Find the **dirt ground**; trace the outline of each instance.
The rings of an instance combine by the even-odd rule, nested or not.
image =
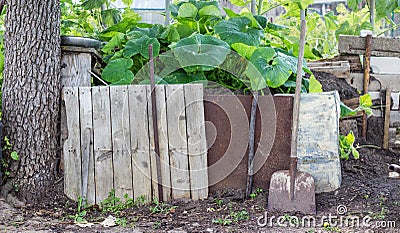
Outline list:
[[[265,219],[268,193],[264,190],[252,199],[243,201],[243,192],[236,190],[224,190],[217,193],[211,193],[209,199],[202,201],[179,200],[168,202],[160,213],[151,213],[150,208],[156,205],[149,204],[138,207],[131,207],[118,213],[108,212],[102,212],[96,208],[88,209],[85,218],[91,223],[96,223],[91,227],[83,228],[75,224],[70,217],[77,213],[77,205],[66,198],[62,193],[62,182],[59,183],[42,204],[35,206],[27,206],[17,209],[12,207],[3,200],[0,200],[0,232],[128,232],[271,232],[400,232],[400,179],[388,178],[387,165],[393,163],[399,163],[400,151],[385,150],[365,148],[360,150],[361,156],[359,160],[350,159],[342,162],[343,181],[341,187],[333,192],[316,195],[317,208],[316,227],[307,225],[307,221],[301,222],[302,215],[295,213],[286,214],[282,213],[268,213]],[[340,216],[337,211],[339,207],[348,209],[342,217],[359,217],[361,226],[346,225],[343,220],[343,227],[334,227],[334,220],[330,226],[321,227],[321,221],[327,221],[329,216]],[[98,224],[110,215],[128,220],[126,226],[104,227]],[[283,215],[282,226],[278,226],[278,222],[270,220],[272,216],[278,217]],[[371,219],[363,225],[362,218]],[[286,227],[292,221],[294,227]],[[387,227],[378,228],[378,223]],[[297,216],[299,221],[294,220]]]
[[[77,215],[78,204],[68,200],[63,194],[63,181],[57,183],[40,205],[13,208],[5,199],[0,199],[0,232],[283,232],[400,232],[400,178],[388,178],[388,165],[393,163],[400,164],[400,150],[385,150],[370,148],[361,148],[360,153],[360,159],[342,160],[342,185],[338,190],[331,192],[316,195],[317,215],[312,217],[315,221],[315,225],[309,221],[311,217],[302,215],[298,213],[288,213],[266,212],[268,195],[266,190],[254,190],[255,194],[251,200],[243,200],[243,191],[237,190],[222,190],[216,193],[210,193],[210,197],[204,201],[176,200],[163,204],[143,204],[116,212],[103,212],[96,206],[89,207],[84,218],[95,225],[85,227],[77,225],[73,220]],[[326,89],[340,89],[342,98],[351,98],[357,96],[357,92],[343,84],[332,83],[325,74],[316,74]],[[122,226],[105,227],[99,224],[109,215],[119,218],[118,223]],[[372,140],[360,144],[375,144]],[[379,129],[379,126],[371,126]]]

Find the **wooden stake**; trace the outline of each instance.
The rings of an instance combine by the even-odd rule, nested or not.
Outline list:
[[[383,149],[388,149],[389,143],[389,131],[390,119],[391,101],[391,91],[390,87],[387,87],[386,92],[385,112],[384,130],[383,145]]]
[[[370,81],[370,61],[371,55],[372,39],[372,35],[367,35],[366,38],[366,46],[364,64],[364,81],[363,86],[364,94],[366,94],[370,91],[368,89]],[[365,112],[363,113],[362,128],[362,136],[364,140],[366,140],[367,134],[367,116]]]

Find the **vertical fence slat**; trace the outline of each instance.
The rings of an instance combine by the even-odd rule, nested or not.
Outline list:
[[[112,154],[111,129],[110,108],[109,87],[96,87],[92,89],[93,115],[93,124],[94,146],[95,166],[96,190],[96,203],[99,203],[103,200],[108,197],[108,193],[113,189],[113,177]]]
[[[93,133],[92,110],[92,104],[91,87],[80,87],[79,90],[79,104],[81,136],[82,165],[82,196],[87,199],[88,204],[95,204],[95,179],[93,147]]]
[[[205,133],[203,95],[203,89],[201,84],[184,86],[186,111],[187,131],[190,174],[190,180],[192,199],[194,200],[205,199],[208,195],[208,181],[207,158],[207,146]]]
[[[152,192],[153,198],[157,198],[157,200],[159,196],[158,189],[158,180],[157,171],[156,156],[158,156],[155,152],[155,147],[153,123],[152,106],[151,91],[152,91],[150,86],[147,86],[147,100],[148,106],[147,104],[148,115],[149,135],[150,155],[151,172],[152,186]]]
[[[158,121],[159,143],[160,156],[162,185],[163,195],[164,201],[169,201],[171,198],[171,183],[170,168],[169,151],[168,138],[167,119],[166,98],[165,85],[156,85],[157,103]]]
[[[78,88],[64,88],[63,94],[66,108],[67,116],[67,123],[68,135],[63,147],[64,153],[64,191],[67,196],[73,200],[77,200],[78,196],[82,196],[81,169],[81,161],[80,140],[79,113],[79,109]]]
[[[110,86],[111,111],[112,131],[113,154],[114,180],[115,196],[121,198],[127,193],[129,197],[133,197],[133,186],[132,181],[133,177],[132,174],[130,146],[130,134],[129,115],[128,92],[127,86]]]
[[[151,200],[151,166],[150,162],[149,139],[147,107],[147,91],[146,86],[137,85],[133,86],[129,86],[130,121],[131,145],[133,180],[133,185],[134,197],[135,199],[142,195],[143,195],[149,200]]]
[[[167,113],[169,146],[172,191],[172,199],[185,198],[190,198],[190,182],[188,166],[187,141],[185,107],[183,85],[167,85],[166,88]]]

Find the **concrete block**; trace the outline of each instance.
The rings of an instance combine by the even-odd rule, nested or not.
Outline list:
[[[396,147],[396,128],[389,128],[389,147],[392,148]]]
[[[391,110],[400,110],[400,92],[396,92],[398,93],[393,93],[391,94],[393,103]]]
[[[301,96],[299,126],[299,137],[297,153],[299,158],[298,169],[309,173],[314,177],[317,193],[333,191],[340,187],[342,178],[339,154],[339,127],[340,105],[339,93],[335,92],[330,92],[314,94],[305,94]]]
[[[400,127],[400,111],[391,111],[390,114],[390,127],[391,127],[395,128]]]
[[[386,87],[391,87],[393,93],[394,92],[400,92],[400,74],[371,74],[371,79],[369,87],[369,91],[372,92],[380,91],[386,89]],[[362,73],[351,73],[350,76],[352,77],[344,79],[349,83],[349,84],[355,88],[360,91],[363,91],[363,78],[364,74]]]

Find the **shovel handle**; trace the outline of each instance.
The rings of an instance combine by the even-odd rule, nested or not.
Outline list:
[[[304,54],[305,40],[306,29],[305,12],[304,10],[301,10],[301,23],[300,42],[298,60],[297,68],[296,85],[295,95],[294,99],[293,114],[292,136],[291,147],[291,157],[297,157],[297,153],[298,131],[299,112],[300,108],[300,97],[302,81],[302,71]]]
[[[290,197],[292,201],[294,197],[295,182],[297,170],[297,161],[298,163],[297,154],[298,132],[299,113],[300,107],[300,97],[302,81],[302,71],[304,54],[305,40],[306,33],[306,29],[305,10],[300,10],[301,19],[300,38],[300,42],[298,60],[297,68],[296,85],[293,110],[293,120],[292,131],[291,152],[291,156],[289,168],[290,182]]]

